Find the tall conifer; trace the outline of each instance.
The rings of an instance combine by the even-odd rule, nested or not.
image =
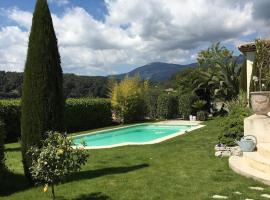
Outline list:
[[[22,134],[22,152],[25,174],[31,179],[29,172],[29,166],[32,159],[26,153],[30,146],[36,145],[40,145],[41,139],[46,138],[46,132],[50,130],[56,130],[61,131],[63,123],[63,111],[64,107],[63,92],[63,78],[57,41],[50,12],[48,5],[47,0],[37,0],[33,17],[31,31],[29,39],[28,49],[24,73],[22,103],[21,132]]]

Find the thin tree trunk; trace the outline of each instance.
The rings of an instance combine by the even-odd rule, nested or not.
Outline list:
[[[55,200],[55,193],[54,188],[54,184],[52,184],[51,188],[52,186],[52,199]]]
[[[262,66],[259,70],[259,88],[261,92],[262,90]]]

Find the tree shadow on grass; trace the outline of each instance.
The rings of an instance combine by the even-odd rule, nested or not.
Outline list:
[[[25,176],[20,174],[15,174],[11,172],[6,172],[3,176],[0,181],[0,197],[3,196],[7,196],[17,192],[25,190],[30,188],[31,186]]]
[[[81,180],[86,179],[90,179],[108,175],[119,174],[126,173],[144,168],[150,166],[147,164],[139,164],[141,165],[137,165],[125,167],[112,167],[106,168],[87,171],[84,171],[72,174],[67,180],[68,181]],[[7,172],[4,176],[0,181],[0,197],[3,196],[7,196],[17,192],[23,191],[31,188],[32,187],[29,183],[27,179],[24,175],[12,173],[13,172]],[[107,200],[111,199],[107,196],[103,195],[100,193],[92,193],[88,195],[83,195],[77,198],[76,200],[84,200],[82,199],[91,200]]]
[[[93,193],[86,195],[80,195],[79,197],[72,199],[75,200],[111,200],[111,199],[110,197],[99,192],[95,193]]]
[[[97,192],[89,194],[84,194],[72,199],[73,200],[111,200],[111,198],[109,196],[105,195],[100,192]],[[58,200],[68,200],[64,197],[59,196],[55,198]]]
[[[109,175],[126,173],[137,170],[147,167],[149,167],[149,164],[143,163],[145,164],[133,165],[135,166],[119,167],[112,167],[99,169],[86,171],[82,171],[77,173],[72,174],[68,179],[68,181],[81,180],[86,179],[90,179],[99,177]]]

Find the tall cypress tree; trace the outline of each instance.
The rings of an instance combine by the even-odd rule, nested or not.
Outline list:
[[[21,132],[22,134],[22,152],[25,175],[31,179],[29,172],[29,166],[32,158],[26,154],[26,153],[30,146],[36,145],[40,145],[40,140],[46,138],[46,132],[50,130],[61,131],[63,123],[63,111],[64,107],[63,90],[63,78],[57,41],[50,12],[48,5],[47,0],[37,0],[33,17],[31,31],[29,39],[28,49],[24,73],[22,103]]]

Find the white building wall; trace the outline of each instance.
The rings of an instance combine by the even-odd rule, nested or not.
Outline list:
[[[246,69],[247,73],[247,97],[249,100],[250,90],[250,83],[252,79],[252,72],[253,64],[255,56],[255,52],[246,52],[246,56],[247,60],[246,59],[247,64],[246,62],[247,70]]]

